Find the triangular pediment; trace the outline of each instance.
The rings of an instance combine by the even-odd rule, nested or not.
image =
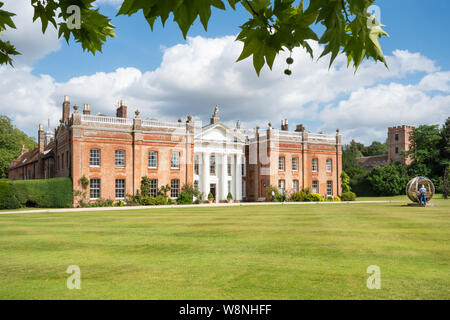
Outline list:
[[[233,129],[231,129],[222,123],[217,123],[202,128],[201,132],[197,133],[195,137],[196,140],[213,141],[230,143],[239,142],[245,142],[244,137],[238,132]]]

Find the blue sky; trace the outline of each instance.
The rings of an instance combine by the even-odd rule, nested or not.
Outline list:
[[[34,73],[48,73],[58,80],[63,81],[75,76],[101,71],[108,72],[124,66],[136,67],[141,70],[153,70],[160,64],[162,56],[161,47],[168,47],[185,42],[177,25],[169,19],[164,29],[158,21],[153,33],[140,13],[130,17],[126,16],[115,17],[117,10],[115,5],[101,4],[99,6],[102,13],[113,18],[112,22],[116,27],[117,38],[109,40],[105,46],[102,54],[94,55],[82,51],[79,45],[75,43],[68,45],[64,43],[61,50],[51,54],[36,63]],[[421,1],[417,0],[379,0],[374,3],[380,7],[382,23],[386,25],[385,29],[390,34],[390,38],[383,38],[381,41],[384,52],[388,54],[397,49],[406,49],[412,52],[419,52],[433,60],[444,69],[450,69],[449,53],[450,49],[450,41],[446,41],[445,32],[450,26],[448,15],[450,11],[450,1],[444,0]],[[228,35],[235,35],[240,31],[239,26],[245,22],[250,15],[239,6],[237,11],[229,10],[225,11],[214,9],[207,33],[197,19],[188,36],[220,37]],[[69,65],[66,60],[71,60]]]
[[[82,51],[80,44],[55,40],[55,35],[50,32],[38,42],[28,41],[39,26],[28,24],[23,28],[29,33],[17,36],[12,33],[5,35],[15,42],[25,55],[19,59],[15,70],[4,68],[0,69],[10,80],[4,83],[5,99],[0,104],[0,112],[13,117],[18,127],[35,136],[36,121],[44,122],[48,116],[56,126],[63,94],[69,94],[75,104],[91,103],[91,109],[114,114],[113,101],[123,98],[133,107],[140,108],[144,115],[166,119],[171,116],[182,117],[191,112],[205,122],[216,103],[222,106],[223,120],[231,124],[239,118],[250,127],[271,120],[275,125],[286,116],[292,124],[303,122],[313,131],[333,132],[336,127],[340,127],[346,141],[352,138],[368,143],[374,140],[384,140],[387,126],[399,124],[443,123],[450,114],[448,84],[450,65],[449,61],[450,43],[445,37],[450,25],[447,15],[450,11],[450,0],[421,1],[413,0],[379,0],[374,3],[381,8],[381,20],[390,36],[381,40],[382,47],[390,62],[390,71],[370,61],[365,62],[356,75],[345,67],[343,58],[329,72],[326,68],[328,56],[318,63],[306,60],[302,52],[297,52],[293,78],[282,77],[282,70],[285,66],[282,55],[273,71],[264,70],[260,78],[256,77],[249,61],[234,63],[239,53],[232,39],[239,31],[238,27],[248,19],[248,13],[241,8],[236,11],[214,10],[207,33],[197,20],[188,35],[192,39],[184,40],[177,25],[169,19],[164,29],[158,20],[152,33],[142,15],[114,17],[112,22],[116,27],[117,38],[108,40],[101,54],[94,55]],[[113,17],[117,11],[117,0],[104,0],[99,6],[102,13]],[[420,108],[441,114],[427,117],[411,116],[408,109]],[[18,3],[27,7],[29,0],[6,0],[6,8],[10,5],[19,10]],[[42,109],[38,115],[31,115],[37,105],[30,102],[34,93]],[[13,112],[5,101],[21,105]],[[389,114],[393,113],[384,120],[377,116],[380,112]],[[27,18],[24,10],[22,16],[18,15],[19,22]],[[226,77],[233,79],[235,86],[228,81]],[[215,80],[218,87],[210,87]],[[176,83],[182,77],[186,82]]]

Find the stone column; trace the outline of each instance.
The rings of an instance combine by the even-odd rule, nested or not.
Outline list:
[[[227,160],[227,154],[225,153],[222,154],[221,174],[220,178],[221,190],[221,196],[219,200],[225,200],[227,199],[228,189],[228,183]]]
[[[202,175],[199,178],[200,186],[201,190],[204,194],[204,200],[208,200],[208,195],[210,191],[209,172],[210,158],[209,160],[210,154],[203,151],[202,156],[201,172],[198,172]]]
[[[242,160],[242,155],[238,154],[235,157],[235,178],[234,176],[235,182],[235,188],[236,192],[235,199],[241,201],[242,199],[242,172],[241,168]]]

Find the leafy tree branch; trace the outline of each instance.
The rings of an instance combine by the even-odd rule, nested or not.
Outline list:
[[[185,39],[191,27],[198,17],[206,32],[213,8],[221,10],[236,10],[236,5],[241,5],[250,15],[248,21],[241,25],[237,40],[243,42],[243,49],[237,61],[252,57],[255,70],[258,75],[265,64],[272,69],[275,58],[281,51],[290,51],[299,47],[305,49],[313,59],[315,54],[309,42],[316,41],[324,47],[318,58],[330,55],[330,67],[340,52],[347,56],[348,65],[352,64],[356,71],[364,59],[373,59],[387,65],[378,38],[388,35],[381,27],[382,25],[367,11],[375,0],[310,0],[308,7],[304,6],[303,0],[296,4],[294,0],[124,0],[117,14],[130,16],[139,13],[143,15],[152,30],[155,22],[159,19],[164,26],[170,15],[178,25]],[[49,24],[58,30],[58,37],[63,37],[69,43],[71,38],[81,44],[82,48],[94,54],[101,51],[108,38],[115,37],[114,27],[111,23],[111,19],[103,15],[94,7],[96,0],[29,0],[34,9],[33,21],[40,20],[44,34]],[[12,63],[14,56],[19,54],[12,44],[0,39],[0,64]],[[0,9],[0,33],[8,27],[15,28],[12,18],[15,14]],[[74,17],[70,9],[73,5],[80,9],[80,28],[73,28],[67,22]],[[322,25],[324,29],[323,34],[319,35],[312,29],[313,25]],[[0,1],[0,8],[4,5]]]

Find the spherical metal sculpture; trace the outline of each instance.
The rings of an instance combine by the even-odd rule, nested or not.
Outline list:
[[[423,184],[427,191],[426,194],[427,201],[430,201],[433,196],[435,192],[435,188],[434,185],[431,180],[425,177],[420,176],[414,178],[409,181],[406,187],[406,194],[410,200],[416,203],[420,202],[419,201],[419,197],[418,197],[420,194],[419,190]]]

